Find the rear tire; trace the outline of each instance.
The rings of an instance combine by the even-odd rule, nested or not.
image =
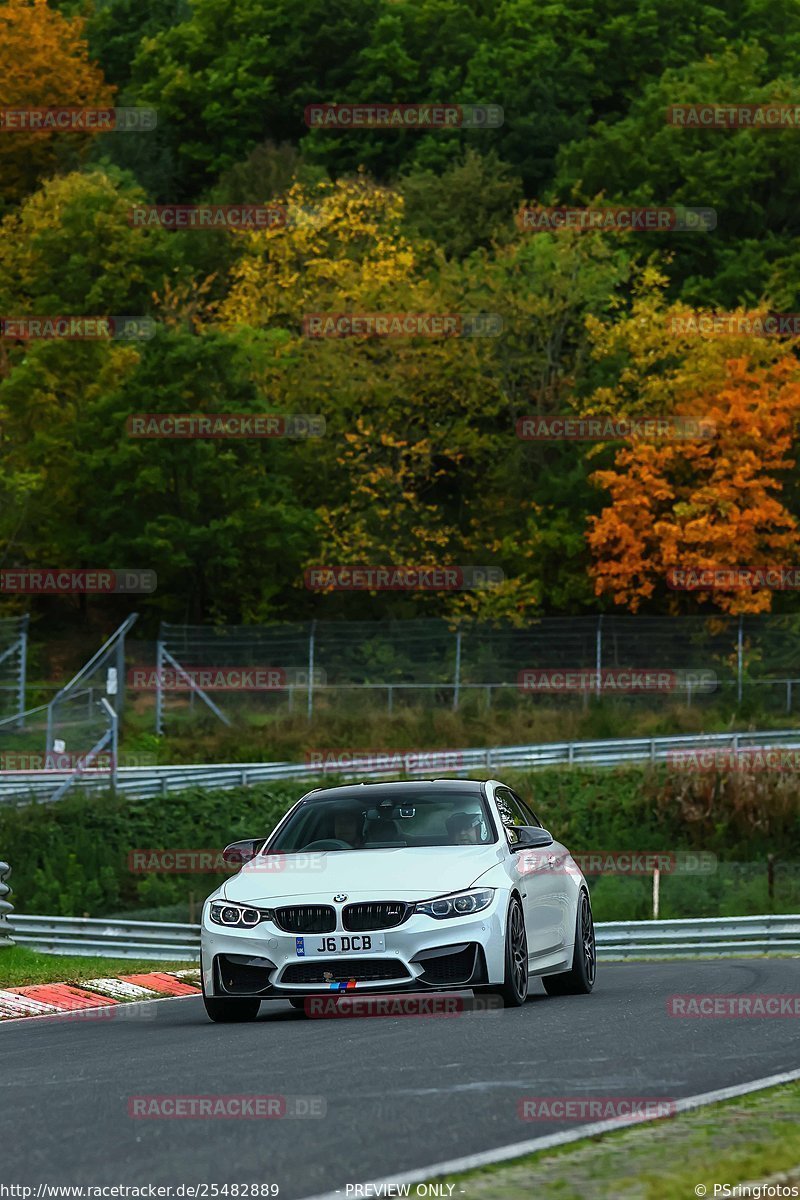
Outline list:
[[[500,996],[505,1008],[518,1007],[526,1002],[528,991],[528,950],[522,906],[518,898],[513,897],[509,906],[506,925],[505,950],[505,968],[504,981],[501,986],[491,986],[483,990],[489,994]]]
[[[575,942],[572,967],[568,972],[542,977],[542,983],[548,995],[553,996],[588,994],[592,991],[596,977],[596,942],[590,900],[587,892],[581,891],[576,920]]]

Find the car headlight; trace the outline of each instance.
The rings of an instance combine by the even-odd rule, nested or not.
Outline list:
[[[415,905],[414,912],[430,916],[440,920],[459,916],[472,915],[486,909],[492,902],[495,889],[472,890],[437,899],[421,902]]]
[[[211,921],[216,924],[228,927],[255,927],[262,921],[271,918],[272,911],[220,901],[213,901],[210,905],[209,916]]]

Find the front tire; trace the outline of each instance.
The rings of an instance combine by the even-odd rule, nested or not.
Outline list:
[[[554,996],[588,994],[592,991],[596,976],[596,941],[590,902],[588,893],[582,890],[580,896],[576,921],[575,942],[572,967],[568,972],[541,978],[547,995]]]
[[[486,989],[489,994],[499,995],[505,1008],[518,1007],[525,1003],[528,992],[528,948],[522,907],[518,897],[513,897],[509,906],[506,925],[505,950],[505,968],[503,985],[497,987],[493,986]]]
[[[240,998],[212,997],[207,995],[203,989],[203,1001],[207,1015],[214,1023],[239,1023],[253,1020],[257,1017],[260,1006],[260,999],[248,997]]]

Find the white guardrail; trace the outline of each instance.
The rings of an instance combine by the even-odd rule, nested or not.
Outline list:
[[[602,960],[649,958],[734,957],[772,953],[800,954],[800,914],[677,920],[598,923],[596,927],[598,956]],[[16,943],[53,954],[94,955],[127,958],[197,961],[199,957],[200,926],[188,924],[104,920],[15,914],[13,918],[13,936]]]
[[[474,749],[386,753],[385,760],[377,755],[334,770],[311,763],[257,762],[224,764],[123,767],[118,769],[117,793],[144,798],[195,788],[225,789],[282,779],[317,779],[324,774],[349,779],[410,775],[489,773],[497,775],[509,767],[534,769],[560,765],[585,766],[665,762],[674,751],[726,750],[734,754],[759,749],[800,748],[800,729],[772,731],[534,744]],[[0,803],[26,804],[31,798],[47,801],[69,777],[69,772],[44,771],[0,771]],[[74,785],[82,791],[104,791],[110,789],[109,771],[87,770]]]

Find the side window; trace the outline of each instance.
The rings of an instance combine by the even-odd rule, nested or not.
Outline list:
[[[527,804],[515,793],[511,792],[510,794],[527,819],[523,822],[527,825],[542,828],[541,823]]]
[[[500,787],[495,790],[495,800],[509,843],[513,845],[519,841],[519,836],[516,831],[516,827],[529,825],[528,817],[518,800],[508,788]]]

